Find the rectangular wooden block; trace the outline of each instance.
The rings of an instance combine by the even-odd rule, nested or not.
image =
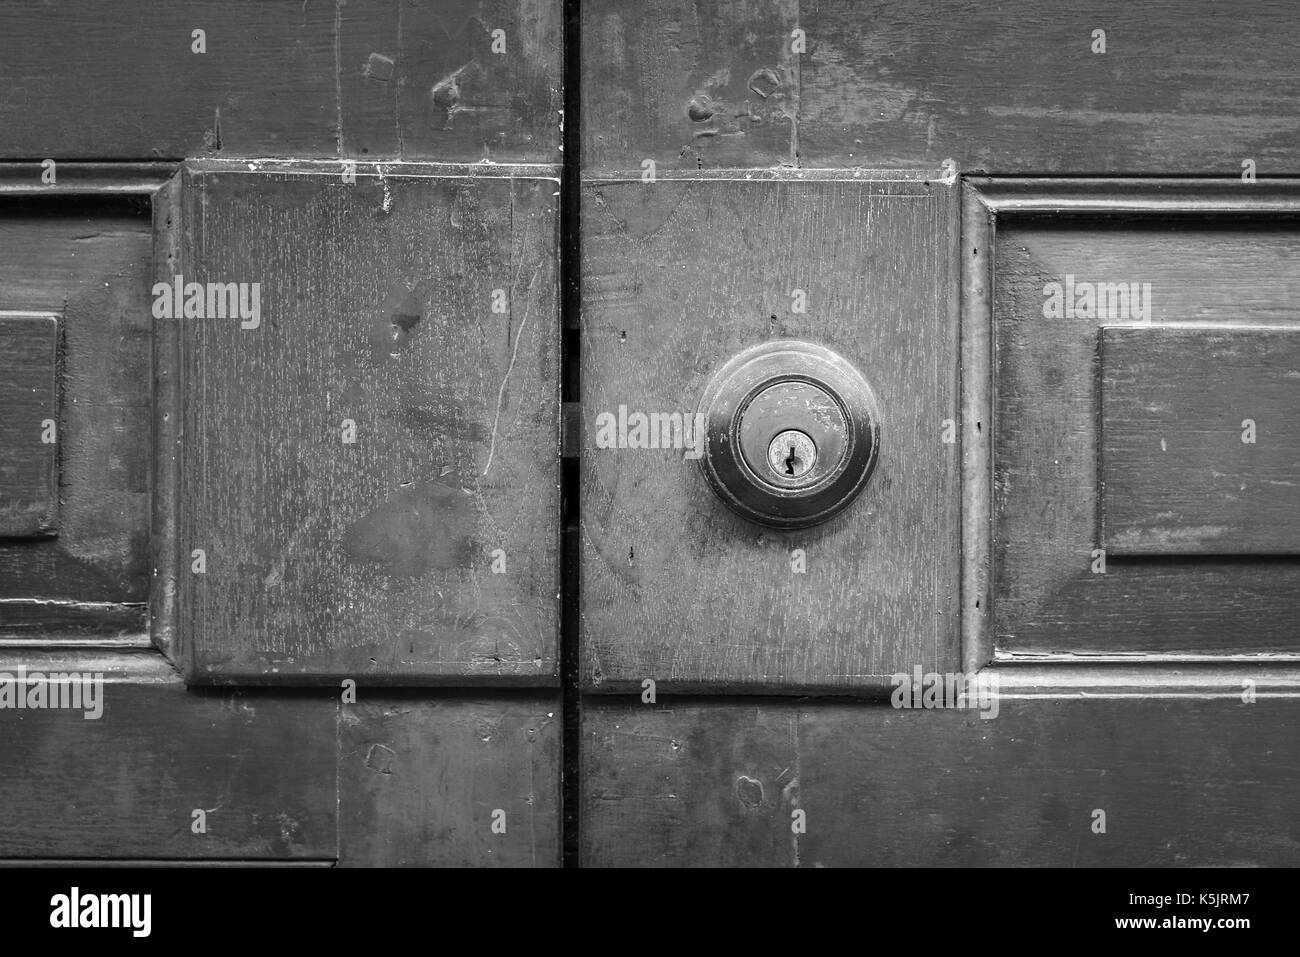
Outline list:
[[[957,654],[958,445],[944,440],[944,420],[956,418],[955,187],[949,180],[857,172],[774,174],[585,183],[583,217],[582,674],[589,691],[632,690],[651,679],[662,689],[732,692],[842,691],[877,684],[896,670],[954,662]],[[825,524],[800,531],[779,531],[746,521],[729,511],[681,450],[600,447],[597,417],[625,409],[646,414],[694,413],[710,373],[743,348],[772,339],[805,339],[829,347],[859,368],[881,401],[880,457],[867,487],[845,512]]]
[[[58,514],[57,430],[59,417],[58,349],[58,316],[51,314],[0,312],[0,489],[0,537],[31,538],[57,534]]]
[[[339,756],[340,863],[345,866],[392,867],[556,867],[560,861],[560,700],[532,695],[489,698],[442,696],[432,699],[400,694],[367,695],[341,712]]]
[[[546,176],[406,166],[394,171],[362,166],[351,185],[336,166],[209,164],[190,169],[184,193],[183,283],[233,284],[258,311],[182,319],[183,427],[180,473],[178,643],[193,681],[358,681],[402,683],[543,684],[555,682],[558,605],[559,331],[556,298],[556,181]]]
[[[128,674],[118,670],[117,660],[26,655],[0,663],[0,681],[21,688],[20,665],[29,677],[55,672],[105,676],[95,709],[14,708],[11,700],[0,713],[0,858],[333,859],[336,855],[336,699],[273,697],[266,692],[188,692],[171,667],[157,654],[137,654]]]
[[[1101,426],[1102,542],[1114,554],[1247,554],[1300,552],[1300,329],[1149,327],[1104,326],[1100,332],[1102,422]]]
[[[1118,697],[1000,699],[996,716],[985,720],[974,710],[901,710],[884,703],[636,703],[590,700],[583,712],[581,863],[587,866],[710,867],[765,866],[1295,866],[1300,860],[1300,826],[1292,796],[1300,778],[1293,739],[1300,730],[1300,698],[1275,698],[1242,705],[1239,682],[1230,682],[1219,699]],[[1105,833],[1094,831],[1098,811],[1104,812]]]

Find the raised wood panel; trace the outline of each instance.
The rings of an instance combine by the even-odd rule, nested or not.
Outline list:
[[[82,710],[0,708],[0,856],[8,858],[138,858],[333,859],[336,855],[336,699],[280,696],[252,692],[198,693],[188,690],[157,653],[142,652],[97,658],[27,654],[5,657],[0,671],[12,680],[21,664],[29,673],[70,672],[104,674],[101,717],[88,720]],[[205,834],[192,831],[196,809],[205,810]]]
[[[392,867],[556,867],[560,860],[560,700],[530,696],[493,698],[374,696],[366,692],[355,706],[345,706],[340,718],[339,773],[340,863],[345,866]]]
[[[1293,66],[1300,25],[1286,0],[1250,0],[1227,10],[1215,2],[1096,0],[1082,5],[1022,4],[1004,11],[973,0],[923,4],[906,0],[755,0],[703,5],[682,0],[599,0],[583,4],[583,163],[592,170],[636,171],[647,157],[668,168],[801,166],[934,167],[951,157],[964,169],[1013,173],[1241,173],[1243,159],[1253,159],[1262,174],[1298,173],[1294,157],[1300,141],[1300,77]],[[793,53],[792,30],[806,34],[806,53]],[[1105,30],[1105,53],[1093,53],[1095,30]]]
[[[1293,741],[1300,728],[1300,702],[1293,697],[1241,702],[1239,682],[1229,682],[1217,699],[1170,697],[1003,698],[991,720],[968,710],[896,710],[887,703],[662,702],[657,706],[590,699],[584,710],[582,785],[582,863],[587,866],[720,867],[949,866],[1294,866],[1300,859],[1300,812],[1292,797],[1300,777]],[[1097,809],[1105,812],[1105,834],[1093,831]],[[794,834],[795,811],[804,811],[805,833]]]
[[[955,187],[950,181],[829,176],[811,182],[770,174],[753,177],[586,183],[583,202],[581,627],[583,684],[589,691],[639,689],[646,678],[665,688],[730,692],[842,690],[878,683],[896,669],[955,662],[958,549],[957,445],[943,443],[944,418],[956,418]],[[600,413],[693,413],[711,371],[748,345],[781,338],[807,339],[832,348],[859,367],[882,405],[881,457],[865,490],[844,513],[824,525],[800,531],[774,531],[730,513],[682,450],[599,448],[595,426]],[[807,313],[793,312],[793,289],[807,292]]]
[[[0,129],[5,129],[0,155],[11,158],[128,159],[242,156],[388,158],[510,162],[555,160],[559,141],[561,20],[560,0],[375,0],[211,3],[204,0],[180,0],[161,5],[145,0],[64,0],[56,4],[10,4],[0,18]],[[195,53],[194,30],[205,31],[206,53]],[[504,53],[492,52],[494,30],[504,31]]]
[[[0,312],[0,407],[5,410],[0,421],[0,537],[33,538],[57,534],[58,511],[57,426],[59,415],[58,349],[58,315]]]
[[[58,314],[60,327],[56,368],[44,372],[61,395],[55,409],[57,444],[58,471],[58,534],[35,540],[0,540],[0,632],[11,635],[41,632],[47,636],[82,631],[115,635],[144,632],[149,585],[150,477],[152,448],[151,325],[148,294],[153,275],[154,238],[148,195],[160,180],[137,184],[140,192],[129,196],[140,168],[125,169],[119,177],[68,172],[64,187],[40,187],[38,173],[28,179],[12,165],[0,168],[0,310]],[[40,418],[25,425],[29,435],[40,439]],[[5,406],[6,419],[16,411]]]
[[[1296,652],[1300,564],[1286,557],[1263,554],[1138,556],[1107,553],[1104,573],[1093,571],[1103,536],[1100,423],[1103,403],[1099,357],[1100,328],[1125,323],[1157,328],[1173,323],[1195,334],[1243,334],[1248,327],[1275,331],[1294,324],[1293,302],[1300,280],[1292,188],[1285,183],[1056,181],[1038,186],[1032,181],[981,181],[976,188],[997,217],[996,231],[972,243],[992,250],[992,285],[986,301],[992,326],[991,401],[992,604],[991,641],[994,654],[1259,654]],[[1125,315],[1087,308],[1083,288],[1099,284],[1138,285]],[[1256,396],[1254,417],[1286,432],[1296,405],[1284,388]],[[1182,363],[1163,371],[1191,389],[1193,369]],[[967,296],[967,312],[978,309],[980,296]],[[1175,474],[1162,467],[1160,482],[1173,482]],[[1063,308],[1072,288],[1075,309]],[[977,440],[968,423],[967,440]]]
[[[193,681],[280,681],[544,684],[556,681],[559,402],[554,179],[472,171],[434,175],[429,169],[361,170],[353,186],[336,173],[294,167],[249,169],[239,164],[192,167],[183,195],[185,281],[260,283],[260,321],[212,318],[182,320],[183,426],[180,477],[178,640],[187,675]],[[195,574],[195,550],[203,550],[204,572]]]
[[[1270,329],[1103,326],[1100,332],[1102,543],[1110,555],[1300,553],[1300,337],[1300,328]]]

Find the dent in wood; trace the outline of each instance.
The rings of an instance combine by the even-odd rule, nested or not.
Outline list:
[[[593,698],[583,707],[581,864],[594,867],[902,866],[1294,866],[1300,859],[1300,837],[1291,800],[1300,776],[1292,741],[1300,726],[1300,697],[1244,703],[1238,691],[1217,700],[1142,696],[1140,688],[1127,697],[1003,700],[997,720],[984,721],[960,710],[904,711],[874,704],[719,701],[656,707]],[[1097,808],[1106,811],[1107,833],[1092,829]]]
[[[391,694],[367,699],[341,713],[339,752],[340,863],[345,866],[488,866],[553,867],[559,865],[560,702],[531,696],[494,699],[451,697],[428,700]]]

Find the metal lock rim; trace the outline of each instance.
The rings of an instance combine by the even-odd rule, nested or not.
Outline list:
[[[775,388],[790,383],[802,384],[814,387],[827,395],[836,404],[844,428],[847,446],[849,442],[851,417],[844,404],[834,392],[805,375],[783,375],[778,378],[764,381],[755,386],[738,405],[733,417],[732,431],[738,459],[755,481],[783,490],[790,490],[802,493],[822,486],[831,481],[844,465],[847,449],[841,449],[830,472],[815,480],[794,485],[774,482],[751,462],[743,447],[743,418],[758,398]],[[819,446],[819,457],[825,462],[824,446]],[[799,430],[794,425],[790,429]],[[708,422],[706,417],[706,435]]]
[[[699,463],[706,480],[727,506],[747,519],[770,527],[792,529],[821,524],[841,512],[864,488],[877,462],[881,431],[878,401],[868,382],[850,362],[829,348],[808,341],[783,339],[750,346],[726,361],[711,377],[700,399],[699,410],[704,415],[705,449]],[[790,382],[805,383],[823,392],[835,402],[844,421],[844,448],[836,463],[812,483],[780,483],[769,481],[747,459],[739,443],[743,416],[755,399],[771,387]],[[800,430],[794,420],[786,428]]]

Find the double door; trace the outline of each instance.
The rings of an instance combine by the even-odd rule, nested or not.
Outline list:
[[[993,14],[978,5],[618,2],[400,0],[328,4],[150,5],[124,0],[8,10],[0,36],[0,443],[0,857],[416,865],[1274,864],[1295,862],[1300,427],[1297,383],[1294,19],[1273,4],[1169,10],[1104,3],[1086,15]]]

